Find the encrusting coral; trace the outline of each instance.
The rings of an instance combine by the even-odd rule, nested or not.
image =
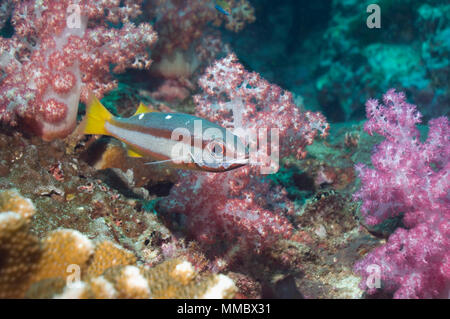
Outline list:
[[[172,259],[152,268],[145,266],[137,265],[134,254],[109,241],[94,243],[78,231],[66,229],[57,229],[41,240],[30,233],[29,220],[35,212],[34,204],[28,199],[24,198],[15,190],[0,192],[0,260],[0,298],[161,298],[228,298],[233,296],[236,289],[233,281],[225,275],[200,276],[190,262],[182,259]]]

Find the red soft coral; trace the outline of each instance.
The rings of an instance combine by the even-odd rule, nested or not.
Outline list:
[[[258,252],[270,246],[276,239],[289,237],[293,228],[286,217],[293,213],[294,207],[283,188],[275,186],[261,176],[260,166],[247,166],[224,173],[197,173],[185,172],[180,182],[173,187],[170,194],[162,203],[162,207],[171,212],[178,212],[187,216],[187,230],[200,241],[206,243],[213,243],[223,239],[229,244],[234,243],[250,252]],[[320,113],[302,113],[292,100],[291,94],[261,78],[258,74],[248,72],[238,63],[235,54],[215,63],[198,82],[205,93],[195,97],[197,114],[231,129],[260,129],[264,131],[269,128],[279,128],[281,156],[286,156],[290,154],[305,155],[304,147],[312,143],[315,135],[319,132],[326,136],[328,125]]]
[[[293,153],[300,159],[306,154],[305,147],[311,144],[318,133],[323,137],[327,137],[329,126],[322,114],[310,112],[303,112],[294,104],[292,94],[265,80],[257,72],[247,72],[242,65],[238,63],[237,58],[233,53],[218,61],[206,70],[205,75],[201,77],[199,83],[206,94],[194,96],[194,100],[197,105],[197,114],[220,124],[228,128],[258,129],[267,128],[275,128],[279,130],[280,144],[280,156],[284,157]]]
[[[271,185],[256,178],[250,174],[250,167],[245,167],[232,171],[218,174],[214,173],[184,172],[179,183],[174,186],[169,196],[162,202],[162,206],[166,211],[182,213],[187,216],[187,224],[188,232],[201,242],[211,244],[223,240],[237,244],[244,248],[259,251],[271,244],[275,240],[282,237],[288,238],[291,234],[292,226],[284,216],[293,213],[293,204],[289,202],[282,190],[277,188],[269,190]],[[264,198],[259,197],[259,194],[264,194]]]
[[[0,120],[13,125],[23,122],[46,140],[65,136],[71,132],[75,126],[79,99],[86,102],[88,90],[93,90],[99,98],[117,85],[110,73],[110,65],[114,66],[113,72],[123,72],[127,67],[140,68],[149,67],[150,61],[146,49],[156,41],[156,35],[150,24],[144,23],[137,26],[128,21],[140,13],[139,7],[141,0],[127,0],[121,7],[118,0],[79,1],[76,5],[69,1],[21,1],[15,0],[12,21],[15,31],[13,38],[0,38],[0,70],[4,74],[0,81]],[[107,23],[124,23],[121,29],[108,27]]]

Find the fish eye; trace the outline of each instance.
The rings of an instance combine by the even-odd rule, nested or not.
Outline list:
[[[222,144],[218,142],[215,142],[210,145],[211,152],[215,157],[219,157],[223,156],[224,150],[224,148]]]

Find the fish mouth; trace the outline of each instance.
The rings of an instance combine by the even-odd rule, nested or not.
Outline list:
[[[237,156],[237,158],[232,158],[232,160],[222,161],[223,158],[219,161],[215,163],[206,162],[202,160],[196,160],[196,159],[190,151],[189,153],[192,161],[197,169],[202,171],[211,172],[217,172],[215,173],[230,171],[241,167],[250,164],[250,155],[247,149],[244,154]]]

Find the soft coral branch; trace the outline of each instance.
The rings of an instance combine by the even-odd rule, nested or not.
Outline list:
[[[362,200],[361,211],[368,225],[378,224],[386,219],[404,214],[403,223],[406,228],[399,228],[390,237],[388,243],[376,249],[355,265],[355,271],[364,276],[360,286],[372,293],[376,293],[376,288],[367,286],[367,279],[371,276],[369,265],[380,266],[380,274],[384,291],[392,294],[398,298],[420,298],[441,297],[450,293],[450,272],[449,268],[450,236],[450,127],[448,118],[442,117],[430,120],[427,140],[422,143],[416,124],[421,123],[421,116],[415,106],[407,103],[404,94],[389,90],[384,97],[384,106],[373,100],[369,100],[366,105],[368,120],[365,125],[365,129],[369,134],[378,133],[386,138],[383,142],[376,146],[372,158],[373,169],[359,163],[356,168],[361,178],[361,188],[355,195],[355,199]]]
[[[293,227],[286,217],[294,212],[294,205],[287,197],[287,192],[282,188],[274,185],[262,177],[258,166],[247,166],[221,174],[211,173],[185,172],[179,183],[173,187],[168,197],[162,201],[162,206],[166,211],[182,213],[187,216],[187,231],[201,242],[211,244],[223,240],[230,245],[233,243],[250,253],[259,252],[273,244],[277,239],[290,237]],[[231,129],[257,129],[278,128],[280,140],[280,156],[286,156],[290,154],[305,155],[305,145],[310,145],[318,132],[325,136],[328,129],[328,124],[320,113],[303,112],[293,103],[292,94],[263,79],[256,73],[247,72],[237,60],[236,56],[232,54],[210,66],[198,82],[204,93],[195,97],[197,115],[204,117]]]
[[[209,67],[198,82],[206,94],[194,96],[194,100],[197,105],[197,114],[229,128],[257,129],[262,128],[275,128],[279,130],[280,142],[280,156],[284,157],[293,153],[300,158],[306,156],[305,147],[313,143],[315,137],[319,134],[323,137],[328,135],[329,125],[322,114],[307,111],[303,112],[294,104],[292,94],[260,77],[259,73],[246,71],[238,61],[236,55],[230,54],[225,58],[216,62],[213,66]]]
[[[127,68],[149,68],[150,62],[147,49],[158,39],[150,24],[144,23],[137,26],[128,21],[140,13],[139,6],[142,1],[138,0],[121,2],[116,0],[79,1],[74,8],[71,1],[15,1],[12,22],[15,32],[12,38],[0,38],[0,70],[4,74],[0,81],[0,120],[12,125],[23,122],[46,140],[58,137],[65,137],[75,126],[79,99],[86,102],[88,90],[93,90],[99,97],[117,86],[110,73],[110,65],[114,66],[113,72],[122,72]],[[107,23],[123,23],[122,28],[110,28]]]

